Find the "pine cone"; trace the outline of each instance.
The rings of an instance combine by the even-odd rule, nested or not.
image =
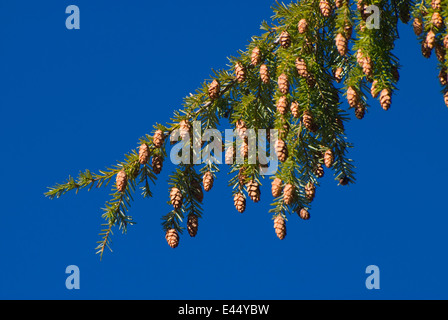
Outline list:
[[[235,124],[237,134],[240,139],[245,140],[247,139],[246,131],[247,131],[246,123],[241,119],[239,119]]]
[[[307,32],[308,30],[308,23],[306,19],[301,19],[298,24],[298,30],[300,34],[303,34]]]
[[[347,54],[348,50],[348,44],[346,39],[343,34],[339,33],[338,33],[335,39],[336,46],[338,51],[341,56],[345,56]]]
[[[316,126],[314,122],[313,116],[310,111],[306,110],[305,110],[302,117],[302,121],[304,125],[309,131],[314,132],[316,131]]]
[[[343,0],[335,0],[335,4],[337,8],[341,8],[343,6],[345,1]]]
[[[295,101],[291,103],[290,108],[291,114],[292,114],[294,118],[299,118],[300,116],[299,104]]]
[[[288,109],[288,104],[287,97],[285,96],[281,96],[283,97],[280,97],[277,103],[277,110],[280,114],[285,115],[287,113]]]
[[[299,212],[299,214],[300,218],[304,220],[308,220],[310,219],[310,215],[308,211],[304,208],[302,208]]]
[[[327,168],[331,168],[333,165],[334,160],[334,156],[332,151],[333,150],[329,149],[325,152],[324,157],[324,163]]]
[[[234,205],[238,212],[242,213],[245,211],[246,205],[246,200],[243,194],[241,193],[236,193],[234,197]]]
[[[427,46],[431,51],[434,48],[436,41],[435,33],[431,30],[427,33],[426,39],[425,41]]]
[[[116,187],[119,192],[123,192],[125,189],[127,185],[127,176],[124,170],[122,170],[117,174],[116,179]]]
[[[305,193],[306,197],[310,203],[311,202],[314,200],[315,196],[316,187],[315,186],[312,182],[308,182],[306,186],[305,187]]]
[[[280,215],[278,215],[274,220],[274,227],[277,237],[281,240],[283,240],[285,238],[286,234],[286,227],[284,218]]]
[[[208,89],[209,97],[212,101],[213,100],[217,99],[220,95],[220,83],[216,79],[214,80],[213,80]]]
[[[447,91],[444,95],[444,101],[446,106],[448,107],[448,93]]]
[[[345,176],[339,179],[339,184],[343,186],[344,186],[348,185],[349,181],[349,179]]]
[[[422,54],[425,58],[429,58],[431,55],[431,47],[430,49],[426,41],[422,41],[421,50]]]
[[[264,64],[260,66],[260,77],[262,81],[264,84],[268,84],[270,82],[270,78],[268,68],[266,64]]]
[[[178,188],[174,187],[170,190],[170,199],[171,203],[175,209],[179,209],[182,205],[183,201],[183,197],[181,192]]]
[[[320,0],[319,6],[321,13],[324,17],[329,17],[331,15],[332,9],[330,3],[326,0]]]
[[[355,115],[357,119],[362,120],[364,118],[365,114],[365,107],[360,104],[357,107],[356,105],[355,111]]]
[[[179,136],[180,136],[182,140],[185,140],[188,136],[189,138],[191,126],[189,121],[187,120],[182,120],[179,125]]]
[[[315,168],[315,174],[318,178],[322,178],[323,177],[325,172],[324,169],[320,163],[318,163]]]
[[[448,50],[448,35],[446,35],[443,40],[443,44],[445,49]]]
[[[144,143],[140,145],[139,150],[139,163],[143,165],[147,163],[149,158],[149,148],[147,144],[145,143]]]
[[[155,174],[160,174],[162,170],[163,166],[163,160],[160,156],[156,155],[155,154],[152,158],[152,169]]]
[[[235,70],[236,76],[237,81],[240,83],[244,82],[246,78],[246,71],[242,64],[238,62],[235,66]]]
[[[291,43],[291,38],[289,32],[285,30],[286,31],[282,31],[282,33],[280,35],[279,40],[281,47],[286,48],[290,47]]]
[[[442,86],[446,86],[448,82],[447,81],[447,76],[446,69],[444,68],[442,68],[439,73],[439,79],[440,83]]]
[[[163,146],[164,142],[164,135],[162,130],[157,130],[154,134],[153,139],[153,143],[156,148],[161,148]]]
[[[433,9],[434,10],[440,10],[441,8],[441,0],[433,0],[431,1],[431,5]]]
[[[187,224],[187,228],[188,232],[191,237],[195,237],[197,235],[198,229],[198,216],[197,216],[194,214],[189,214],[188,217]]]
[[[282,192],[282,180],[278,178],[275,178],[272,182],[272,189],[271,187],[273,197],[276,198],[280,196]]]
[[[203,176],[203,182],[204,190],[207,192],[211,190],[213,186],[214,181],[214,177],[212,173],[209,171],[207,171]]]
[[[377,89],[378,81],[379,80],[375,80],[372,82],[371,89],[371,94],[373,98],[376,98],[378,96],[379,92],[378,87]]]
[[[366,77],[370,77],[373,73],[372,63],[370,57],[366,56],[365,58],[364,56],[364,62],[362,66],[363,72],[366,76]]]
[[[357,91],[352,87],[350,86],[347,90],[347,98],[349,106],[353,108],[358,104],[359,99]]]
[[[307,65],[304,59],[302,58],[297,58],[295,62],[296,68],[298,72],[299,75],[304,78],[308,78],[310,75],[307,68]]]
[[[278,139],[275,144],[275,148],[277,156],[280,162],[285,162],[288,156],[288,152],[287,147],[284,141],[279,139]]]
[[[179,237],[178,232],[174,229],[169,229],[168,231],[167,229],[166,235],[165,237],[168,244],[173,249],[177,247],[179,243]]]
[[[287,205],[293,204],[292,203],[294,199],[294,193],[295,189],[294,185],[290,184],[286,184],[284,187],[283,191],[284,197],[284,203]]]
[[[339,83],[343,80],[342,79],[343,68],[337,68],[334,73],[334,76],[337,83]]]
[[[416,36],[420,36],[422,34],[423,30],[423,24],[420,18],[415,18],[413,22],[413,29]]]
[[[346,39],[349,40],[351,39],[353,31],[353,26],[349,23],[351,22],[346,21],[345,25],[344,26],[344,34]]]
[[[391,93],[389,89],[384,89],[381,91],[380,98],[380,103],[382,108],[387,111],[390,107],[391,103]]]
[[[436,56],[438,60],[440,63],[444,63],[445,59],[446,51],[444,47],[438,43],[436,43],[435,50]]]
[[[260,49],[257,47],[256,47],[252,50],[251,59],[251,63],[253,66],[257,66],[260,62]]]
[[[400,75],[399,70],[397,66],[392,66],[391,71],[392,76],[394,81],[397,82],[400,80]]]
[[[280,75],[278,79],[278,84],[280,92],[285,95],[289,93],[289,83],[287,75],[283,73],[283,74]]]
[[[443,24],[443,19],[440,13],[438,12],[434,12],[431,18],[431,23],[438,29],[442,28]]]
[[[248,158],[248,154],[249,150],[248,143],[246,141],[242,141],[244,142],[241,144],[240,152],[241,158],[245,159]]]
[[[238,177],[239,185],[241,186],[245,185],[247,181],[247,177],[245,173],[245,168],[243,167],[242,166],[239,170]]]
[[[204,195],[203,192],[201,185],[199,181],[195,179],[194,178],[191,182],[191,188],[192,194],[194,197],[198,202],[202,203]]]
[[[234,163],[235,153],[234,147],[233,146],[229,146],[226,150],[225,155],[225,164],[226,164],[230,165]]]
[[[256,181],[252,180],[248,182],[246,186],[249,197],[256,203],[260,201],[260,192],[259,185]]]

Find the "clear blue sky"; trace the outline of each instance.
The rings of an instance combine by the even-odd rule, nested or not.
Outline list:
[[[234,209],[226,173],[221,174],[212,192],[206,194],[198,236],[193,240],[185,233],[178,248],[173,251],[166,243],[159,219],[169,211],[167,177],[174,166],[166,165],[151,200],[136,198],[130,213],[138,223],[124,237],[117,229],[113,238],[113,253],[106,252],[101,262],[94,250],[102,222],[101,209],[111,190],[94,190],[52,201],[43,196],[46,187],[88,168],[95,171],[113,164],[137,144],[139,138],[152,129],[153,122],[166,122],[183,99],[216,69],[224,68],[228,57],[245,46],[252,35],[258,34],[261,21],[270,19],[272,1],[253,0],[217,2],[201,0],[160,2],[148,1],[0,1],[0,106],[3,121],[0,130],[1,148],[0,299],[367,299],[448,298],[446,273],[448,238],[448,211],[446,205],[448,110],[439,91],[435,57],[425,60],[410,26],[401,26],[396,51],[403,65],[399,87],[390,110],[385,113],[375,101],[363,122],[356,119],[346,126],[349,138],[356,146],[350,153],[357,165],[357,185],[339,188],[328,173],[322,181],[308,223],[292,215],[287,223],[288,235],[284,242],[276,239],[269,210],[271,199],[268,182],[264,187],[260,204],[250,203],[243,216]],[[381,290],[370,291],[365,288],[366,266],[374,264],[381,269]],[[67,30],[65,8],[71,4],[79,5],[81,13],[81,30]],[[73,264],[80,267],[80,290],[67,290],[65,268]]]

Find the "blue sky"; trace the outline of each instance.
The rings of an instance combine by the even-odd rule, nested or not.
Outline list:
[[[448,282],[445,274],[448,218],[446,206],[447,152],[446,146],[448,113],[438,83],[435,58],[424,59],[410,26],[401,26],[395,53],[401,58],[401,79],[390,110],[385,113],[375,101],[363,122],[355,119],[346,125],[349,138],[355,147],[350,154],[357,166],[357,184],[339,188],[328,173],[322,181],[308,223],[292,215],[287,223],[288,237],[282,242],[276,238],[268,211],[271,197],[267,180],[259,204],[248,203],[248,210],[242,215],[236,212],[227,183],[228,177],[224,171],[204,200],[204,214],[197,237],[192,239],[185,233],[177,249],[173,250],[165,242],[160,218],[169,211],[167,177],[174,166],[166,165],[151,199],[136,198],[130,213],[138,223],[123,236],[117,229],[113,238],[113,253],[106,252],[101,262],[94,250],[102,222],[101,209],[111,190],[93,190],[51,201],[43,196],[46,187],[88,168],[95,172],[120,160],[156,122],[166,122],[188,93],[193,91],[216,69],[225,68],[228,57],[245,46],[252,35],[258,34],[261,21],[270,19],[272,2],[255,0],[216,2],[207,1],[133,2],[90,1],[4,1],[0,2],[0,103],[3,122],[0,127],[1,151],[0,292],[0,299],[445,299]],[[81,12],[81,30],[67,30],[65,8],[72,4],[78,5]],[[381,289],[370,291],[365,286],[367,265],[377,265],[380,269]],[[76,264],[80,270],[80,290],[66,290],[65,267]]]

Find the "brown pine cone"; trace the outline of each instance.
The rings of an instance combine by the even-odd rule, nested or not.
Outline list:
[[[304,59],[302,58],[297,58],[295,62],[296,68],[298,72],[299,75],[304,78],[308,78],[310,75],[307,68],[307,65]]]
[[[238,212],[242,213],[245,211],[246,205],[246,200],[243,194],[241,193],[236,193],[234,196],[234,205]]]
[[[182,205],[183,201],[183,197],[181,192],[178,188],[174,187],[170,190],[170,199],[171,203],[175,209],[179,209]]]
[[[437,42],[435,46],[435,50],[436,56],[437,58],[440,63],[444,63],[446,52],[445,48],[441,45],[438,43]]]
[[[300,116],[299,104],[295,101],[293,101],[290,106],[290,108],[291,114],[292,114],[294,118],[299,118]]]
[[[246,184],[247,182],[247,177],[245,173],[245,168],[243,167],[242,166],[239,170],[238,177],[239,185],[242,186]]]
[[[276,198],[280,196],[282,192],[282,180],[278,178],[275,178],[272,182],[272,189],[271,187],[273,197]]]
[[[214,177],[212,173],[209,171],[207,171],[203,176],[203,182],[204,190],[207,192],[211,190],[213,186],[214,181]]]
[[[179,125],[179,136],[180,136],[182,140],[185,140],[188,136],[189,138],[191,126],[189,121],[187,120],[182,120]]]
[[[252,180],[248,182],[246,186],[249,197],[256,203],[260,201],[260,190],[259,185],[256,181]]]
[[[372,82],[371,89],[371,94],[373,98],[376,98],[378,96],[379,92],[378,87],[377,89],[378,81],[379,80],[375,80]]]
[[[347,99],[350,107],[355,108],[358,103],[359,99],[357,91],[354,88],[350,86],[347,90]]]
[[[245,140],[247,139],[246,131],[247,131],[246,123],[241,119],[239,119],[235,124],[237,134],[240,139]]]
[[[339,33],[338,33],[335,39],[336,46],[338,51],[341,56],[345,56],[347,54],[348,50],[348,45],[347,40],[343,34]]]
[[[339,179],[339,184],[343,186],[344,186],[348,185],[349,181],[349,179],[345,176]]]
[[[264,84],[268,84],[270,82],[270,78],[268,68],[266,64],[262,64],[260,67],[260,77],[262,81]]]
[[[235,68],[236,78],[239,83],[241,83],[245,81],[246,77],[246,71],[242,64],[238,62],[237,64],[236,62]]]
[[[366,77],[370,77],[373,73],[372,63],[370,57],[366,56],[365,58],[364,56],[364,62],[362,66],[363,72],[366,76]]]
[[[446,35],[443,40],[443,45],[446,51],[447,49],[448,51],[448,35]]]
[[[444,101],[446,106],[448,107],[448,93],[447,91],[444,95]]]
[[[256,47],[252,50],[251,59],[251,63],[253,66],[257,66],[260,62],[260,49],[257,47]]]
[[[308,220],[310,219],[310,215],[308,211],[304,208],[302,208],[299,212],[299,214],[300,218],[304,220]]]
[[[189,214],[188,217],[187,224],[187,228],[188,232],[191,237],[195,237],[197,235],[198,229],[198,216],[197,216],[194,214]]]
[[[318,178],[322,178],[323,177],[325,172],[324,169],[320,163],[318,163],[315,168],[315,174]]]
[[[178,232],[174,229],[168,229],[166,233],[166,240],[169,246],[174,249],[175,248],[178,246],[179,242],[179,237]]]
[[[287,205],[293,204],[292,203],[294,199],[294,193],[295,189],[294,185],[290,184],[286,184],[284,187],[283,191],[284,197],[284,203]]]
[[[203,192],[201,185],[199,181],[195,179],[194,178],[191,182],[191,190],[192,194],[197,201],[201,203],[202,203],[204,195]]]
[[[442,68],[439,73],[439,79],[440,83],[442,86],[446,86],[448,82],[447,81],[447,77],[446,68]]]
[[[214,80],[213,80],[208,89],[209,98],[212,100],[213,100],[217,99],[220,95],[220,83],[216,79]]]
[[[441,8],[441,0],[433,0],[431,1],[431,5],[433,9],[434,10],[440,10]]]
[[[229,145],[227,149],[226,147],[225,158],[225,164],[226,164],[230,165],[234,163],[235,153],[234,147],[231,145],[230,147]]]
[[[346,39],[349,40],[352,38],[353,28],[353,26],[349,23],[351,22],[346,21],[346,22],[344,26],[344,34]]]
[[[305,110],[302,117],[302,121],[304,125],[309,131],[314,132],[316,131],[316,126],[314,122],[313,116],[311,112],[307,110]]]
[[[306,19],[301,19],[298,24],[298,30],[300,34],[303,34],[307,32],[308,30],[308,23]]]
[[[427,35],[425,41],[428,48],[432,50],[434,48],[436,41],[435,33],[431,30],[430,30]]]
[[[416,36],[420,36],[423,31],[423,24],[421,19],[419,18],[415,18],[413,22],[413,29]]]
[[[162,170],[163,166],[163,160],[160,156],[156,155],[155,154],[152,158],[152,169],[155,174],[160,174]]]
[[[443,24],[443,19],[440,13],[438,12],[434,12],[431,18],[431,23],[438,29],[442,28]]]
[[[140,145],[139,150],[139,163],[143,165],[147,163],[149,158],[149,148],[147,144],[145,143],[144,143]]]
[[[355,111],[355,115],[357,119],[362,120],[364,118],[365,114],[365,107],[363,105],[359,104],[360,105],[356,106]]]
[[[341,8],[343,6],[345,1],[343,0],[335,0],[335,4],[337,8]]]
[[[381,91],[380,98],[380,103],[382,108],[387,111],[390,107],[391,103],[391,93],[389,89],[384,89]]]
[[[240,154],[242,159],[244,159],[248,158],[248,154],[249,150],[248,144],[247,142],[243,140],[242,145],[241,143]]]
[[[127,176],[124,170],[122,170],[117,174],[116,179],[116,187],[119,192],[123,192],[125,189],[127,185]]]
[[[332,151],[333,150],[329,149],[325,152],[324,157],[324,163],[327,168],[331,168],[333,165],[334,160],[334,156]]]
[[[280,92],[285,95],[289,93],[289,81],[287,75],[283,73],[283,74],[280,75],[278,79],[278,84]]]
[[[422,41],[421,48],[422,55],[426,58],[429,58],[431,55],[431,47],[430,49],[426,41]]]
[[[285,115],[287,113],[288,109],[288,103],[287,98],[286,96],[281,96],[277,102],[277,110],[280,114]]]
[[[286,226],[284,218],[280,215],[278,215],[274,220],[274,227],[277,237],[281,240],[283,240],[285,238],[286,234]]]
[[[153,143],[156,148],[161,148],[163,146],[164,142],[164,135],[162,130],[157,130],[154,134],[153,139]]]
[[[315,186],[312,182],[308,182],[306,186],[305,187],[305,193],[306,197],[310,203],[311,202],[314,200],[315,196],[316,187]]]
[[[288,156],[288,152],[287,147],[284,141],[279,139],[278,139],[275,144],[275,148],[277,156],[280,162],[285,162]]]
[[[290,47],[291,43],[291,38],[289,32],[285,30],[286,31],[282,31],[282,33],[280,35],[279,40],[281,47],[286,48]]]
[[[325,17],[329,17],[331,15],[332,9],[330,3],[326,0],[320,0],[319,6],[321,14]]]
[[[339,83],[343,80],[342,79],[343,68],[340,68],[340,67],[336,69],[334,73],[334,77],[337,83]]]

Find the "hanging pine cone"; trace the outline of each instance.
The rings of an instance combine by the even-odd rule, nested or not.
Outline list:
[[[335,0],[335,4],[337,8],[341,8],[344,4],[344,0]]]
[[[446,68],[442,68],[439,73],[439,79],[440,83],[442,86],[446,86],[448,82],[447,81],[447,77]]]
[[[156,148],[161,148],[163,146],[164,142],[164,135],[162,130],[157,130],[154,134],[153,139],[153,143]]]
[[[281,115],[285,115],[287,113],[288,109],[288,103],[287,98],[286,96],[281,96],[277,102],[277,110]]]
[[[433,0],[431,1],[431,5],[433,9],[434,10],[440,10],[441,8],[441,0]]]
[[[257,47],[256,47],[252,50],[251,59],[251,63],[253,66],[257,66],[260,62],[260,49]]]
[[[125,189],[127,185],[127,176],[124,170],[122,170],[117,174],[116,179],[116,187],[119,192],[123,192]]]
[[[338,33],[335,39],[336,46],[338,51],[341,56],[345,56],[347,54],[348,50],[348,44],[346,39],[344,35],[340,33]]]
[[[280,92],[285,95],[289,93],[289,81],[287,75],[283,73],[283,74],[280,75],[278,79],[278,84]]]
[[[244,186],[247,182],[247,177],[245,173],[245,169],[246,168],[242,167],[239,169],[238,178],[239,184],[240,186]]]
[[[442,28],[443,24],[443,19],[440,13],[438,12],[434,12],[431,18],[431,23],[438,29]]]
[[[325,17],[329,17],[331,15],[332,9],[330,3],[326,0],[320,0],[319,6],[321,14]]]
[[[203,182],[204,190],[207,192],[211,190],[213,186],[214,181],[214,177],[212,173],[209,171],[207,171],[203,176]]]
[[[187,228],[188,232],[191,237],[195,237],[197,235],[198,229],[198,216],[197,216],[194,214],[189,214],[188,217],[187,224]]]
[[[416,36],[420,36],[422,34],[423,30],[423,24],[421,19],[419,18],[415,18],[413,22],[413,29]]]
[[[431,55],[431,47],[430,49],[426,41],[422,41],[421,48],[422,55],[426,58],[429,58]]]
[[[425,41],[428,48],[432,50],[434,48],[436,41],[435,33],[431,30],[427,33],[427,35]]]
[[[365,77],[370,77],[373,73],[372,63],[370,57],[366,56],[365,58],[364,56],[363,66],[362,64],[363,73],[367,76]]]
[[[325,172],[324,173],[324,169],[320,163],[318,163],[315,168],[315,174],[318,178],[322,178],[323,177]]]
[[[239,83],[241,83],[245,81],[246,77],[246,71],[242,64],[238,62],[237,64],[236,62],[235,68],[236,78]]]
[[[156,155],[155,154],[152,158],[152,169],[155,174],[160,174],[162,170],[163,166],[163,160],[160,156]]]
[[[199,181],[195,179],[194,178],[191,182],[191,192],[193,196],[198,202],[202,203],[204,195],[203,192],[201,185]]]
[[[310,219],[310,215],[308,211],[304,208],[302,208],[299,212],[299,217],[304,220],[308,220]]]
[[[287,205],[293,204],[292,203],[294,199],[294,193],[295,189],[294,185],[290,184],[286,184],[283,190],[284,199],[284,203]]]
[[[246,205],[246,200],[243,194],[241,193],[236,193],[234,196],[234,205],[237,210],[239,213],[243,213],[245,211]]]
[[[174,187],[170,190],[170,199],[171,203],[175,209],[179,209],[182,205],[183,201],[183,197],[181,192],[178,188]]]
[[[143,165],[144,165],[148,162],[149,156],[149,148],[147,144],[146,143],[142,143],[139,148],[139,163]]]
[[[230,165],[234,163],[235,153],[234,147],[231,145],[226,148],[225,157],[225,164]]]
[[[311,202],[314,200],[315,196],[316,187],[315,186],[312,182],[308,182],[305,187],[305,193],[306,197],[310,203]]]
[[[182,120],[179,125],[179,136],[180,136],[182,140],[184,140],[189,137],[190,133],[191,126],[189,121],[187,120]]]
[[[272,187],[271,189],[273,197],[276,198],[280,196],[282,191],[282,180],[278,178],[275,178],[272,182]]]
[[[286,226],[284,218],[280,215],[278,215],[274,220],[274,227],[277,237],[281,240],[283,240],[285,238],[286,234]]]
[[[391,93],[389,89],[384,89],[381,91],[380,98],[380,103],[382,108],[387,111],[390,107],[391,103]]]
[[[303,114],[302,119],[303,124],[309,131],[314,132],[316,131],[316,126],[314,122],[313,116],[310,111],[306,110],[305,110]]]
[[[344,186],[348,185],[349,181],[349,179],[345,176],[343,176],[343,177],[339,179],[339,184],[343,186]]]
[[[378,87],[377,89],[378,81],[379,80],[374,80],[371,85],[371,94],[373,98],[376,98],[378,96],[379,92]]]
[[[444,101],[446,106],[448,107],[448,93],[447,91],[444,95]]]
[[[252,180],[248,182],[246,186],[249,197],[256,203],[260,201],[260,190],[259,185],[256,181]]]
[[[220,83],[216,79],[214,80],[213,80],[208,89],[209,98],[212,100],[214,100],[218,98],[220,94]]]
[[[364,118],[365,114],[365,107],[362,105],[360,104],[355,107],[355,115],[357,119],[362,120]]]
[[[353,31],[353,26],[349,23],[351,22],[346,21],[344,27],[344,34],[346,39],[349,40],[351,39]]]
[[[436,55],[437,58],[440,63],[444,63],[445,59],[446,51],[444,47],[439,43],[436,43],[435,47],[435,51]]]
[[[334,160],[334,156],[332,151],[333,150],[329,149],[325,152],[324,157],[324,163],[327,168],[331,168],[333,165]]]
[[[237,134],[240,139],[245,140],[247,139],[246,131],[247,131],[246,123],[241,119],[239,119],[235,124]]]
[[[443,42],[443,43],[445,50],[448,50],[448,34],[444,37]]]
[[[284,141],[279,139],[278,139],[275,144],[275,148],[277,156],[280,162],[285,162],[288,156],[288,152],[287,147]]]
[[[248,144],[246,141],[243,141],[242,145],[241,143],[240,154],[242,159],[244,159],[248,158],[248,153],[249,149]]]
[[[179,239],[178,232],[174,229],[169,229],[168,231],[167,229],[166,235],[165,237],[168,244],[173,249],[177,247],[179,243]]]
[[[334,77],[337,83],[339,83],[343,80],[342,79],[343,68],[340,68],[340,67],[336,69],[334,73]]]
[[[294,101],[293,101],[290,106],[290,110],[292,115],[294,118],[298,118],[300,117],[300,113],[299,106],[298,102]]]
[[[298,24],[298,30],[300,34],[303,34],[307,32],[308,30],[308,24],[306,19],[301,19]]]
[[[347,98],[349,106],[353,108],[358,104],[359,99],[357,91],[352,87],[350,86],[347,90]]]
[[[286,31],[282,31],[282,33],[280,35],[279,40],[281,47],[286,48],[290,47],[291,43],[291,38],[289,32],[285,30]]]
[[[260,77],[262,81],[264,84],[268,84],[270,82],[270,78],[268,68],[266,64],[262,64],[260,67]]]
[[[307,67],[307,65],[304,59],[302,58],[297,58],[295,62],[296,68],[298,72],[299,75],[304,78],[308,78],[310,74],[309,73]]]

